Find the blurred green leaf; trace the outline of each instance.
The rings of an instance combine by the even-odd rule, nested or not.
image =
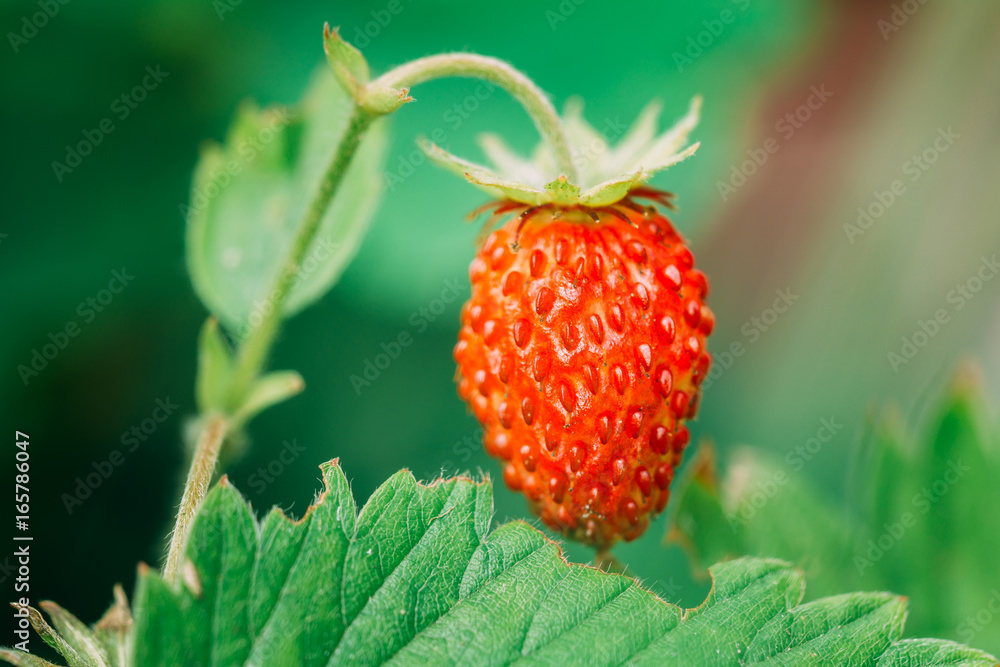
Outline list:
[[[44,641],[66,659],[70,667],[88,667],[94,664],[94,659],[86,654],[87,646],[75,641],[75,637],[63,638],[59,632],[46,622],[41,613],[33,608],[28,608],[30,624]]]
[[[190,204],[181,208],[187,219],[187,261],[196,292],[212,313],[239,339],[245,338],[276,305],[273,291],[278,280],[293,281],[292,289],[283,307],[286,318],[321,297],[333,285],[355,253],[376,206],[382,182],[381,169],[387,142],[384,121],[377,122],[367,133],[299,268],[292,274],[285,270],[289,249],[345,129],[353,103],[325,66],[316,73],[300,107],[291,108],[276,107],[262,110],[247,102],[239,109],[224,145],[207,144],[194,174]]]
[[[1000,506],[1000,446],[996,424],[990,417],[973,373],[967,371],[956,381],[934,418],[920,436],[912,435],[897,424],[882,431],[873,450],[865,486],[874,491],[861,511],[870,530],[857,563],[863,582],[887,585],[916,598],[935,590],[934,603],[916,604],[910,614],[914,625],[924,632],[929,629],[942,636],[950,636],[1000,651],[1000,623],[975,622],[981,611],[995,609],[1000,595],[1000,525],[989,511]]]
[[[108,665],[110,661],[106,647],[98,640],[93,631],[72,614],[53,602],[43,601],[40,605],[49,615],[57,632],[75,651],[79,657],[79,664],[91,667],[96,667]]]
[[[780,560],[747,558],[712,566],[713,588],[704,604],[686,611],[662,601],[631,578],[565,562],[558,545],[524,522],[511,522],[491,532],[492,496],[490,484],[457,477],[422,486],[405,470],[390,478],[358,513],[345,474],[335,460],[321,467],[326,488],[301,520],[293,521],[276,508],[259,525],[248,503],[224,478],[206,499],[192,531],[182,582],[174,589],[147,567],[140,567],[135,603],[134,665],[169,665],[512,664],[567,665],[571,664],[802,665],[870,666],[883,655],[907,667],[992,664],[988,655],[946,642],[899,642],[906,613],[906,599],[887,593],[852,593],[800,605],[804,588],[803,573]]]
[[[116,601],[100,621],[92,627],[88,627],[72,614],[53,602],[44,601],[39,604],[49,615],[54,626],[48,624],[37,609],[26,607],[31,625],[40,636],[63,656],[70,667],[124,667],[131,664],[131,656],[122,653],[122,648],[131,650],[131,617],[124,594],[120,586],[115,586]],[[20,650],[0,649],[0,659],[15,665],[22,665],[26,667],[56,667],[47,661]]]
[[[13,650],[4,648],[0,648],[0,659],[4,660],[15,666],[24,667],[59,667],[52,663],[28,653],[23,652],[19,650]]]
[[[736,518],[728,515],[719,496],[719,492],[714,448],[706,441],[699,445],[691,463],[684,470],[675,485],[674,502],[671,506],[666,541],[681,545],[688,556],[704,573],[711,564],[746,553],[744,530]]]
[[[107,651],[110,667],[129,667],[133,650],[132,615],[123,589],[119,584],[114,587],[114,595],[115,601],[93,628],[93,633]]]
[[[265,409],[284,401],[302,391],[305,385],[301,375],[294,371],[277,371],[268,374],[256,380],[247,395],[239,410],[234,414],[234,421],[236,425],[244,423]]]
[[[678,506],[668,537],[684,546],[698,568],[705,568],[720,557],[767,554],[787,559],[806,570],[819,592],[827,594],[853,588],[885,588],[912,598],[910,617],[913,632],[953,638],[994,651],[1000,650],[1000,623],[993,623],[1000,597],[1000,571],[996,568],[1000,547],[1000,526],[983,510],[1000,506],[1000,448],[977,385],[966,372],[952,387],[938,412],[920,436],[910,435],[895,412],[890,410],[867,436],[867,456],[859,461],[858,487],[849,492],[850,500],[844,511],[803,476],[792,473],[760,452],[741,451],[730,461],[725,479],[720,483],[712,466],[702,465],[677,488]]]
[[[370,71],[368,63],[360,51],[340,36],[338,28],[330,29],[328,25],[324,25],[324,47],[328,62],[338,80],[355,97],[360,89],[370,81]]]
[[[845,592],[858,582],[849,576],[852,567],[853,543],[848,520],[832,509],[833,505],[800,476],[794,474],[764,452],[747,448],[739,450],[730,458],[726,478],[720,482],[714,467],[714,455],[709,445],[702,443],[693,466],[697,474],[682,480],[677,489],[678,505],[669,527],[668,541],[680,543],[696,567],[703,571],[719,560],[746,555],[773,555],[790,560],[809,575],[812,593],[823,595]]]
[[[906,639],[896,643],[886,651],[877,663],[877,667],[910,667],[914,665],[933,665],[937,666],[960,665],[967,667],[996,667],[996,660],[977,650],[947,641],[934,639]]]
[[[231,352],[215,318],[209,318],[203,326],[199,336],[198,347],[198,366],[196,380],[196,400],[200,412],[206,413],[212,410],[225,410],[228,397],[229,385],[233,362]]]

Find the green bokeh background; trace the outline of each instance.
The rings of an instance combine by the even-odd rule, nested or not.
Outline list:
[[[221,139],[238,102],[293,103],[322,59],[321,26],[328,20],[352,40],[387,2],[216,3],[188,0],[135,3],[71,0],[15,54],[5,39],[0,112],[6,131],[0,257],[3,309],[0,392],[7,429],[30,432],[32,452],[33,599],[55,599],[90,622],[108,605],[112,583],[132,584],[136,562],[159,563],[183,472],[182,429],[194,409],[195,339],[206,313],[190,288],[185,269],[182,214],[201,140]],[[339,456],[359,503],[401,466],[426,479],[444,470],[499,471],[480,450],[462,443],[479,428],[454,393],[451,348],[457,332],[457,302],[419,334],[409,318],[434,301],[449,280],[464,281],[479,229],[462,220],[485,196],[448,174],[424,164],[387,193],[357,257],[333,292],[285,327],[271,366],[301,371],[307,392],[253,421],[249,452],[225,471],[261,511],[274,504],[301,515],[320,485],[318,463]],[[500,57],[532,76],[559,106],[572,94],[584,97],[589,120],[632,119],[651,97],[664,98],[666,119],[681,115],[693,93],[706,99],[699,156],[658,177],[654,184],[680,194],[676,223],[702,260],[701,244],[723,250],[728,226],[741,214],[719,198],[717,184],[758,140],[765,94],[812,59],[817,42],[854,3],[752,2],[603,2],[599,0],[486,3],[401,0],[402,8],[363,48],[375,72],[430,53],[460,49]],[[997,248],[996,217],[975,177],[961,201],[976,214],[951,221],[971,241],[945,245],[919,225],[893,233],[920,242],[919,254],[887,240],[845,259],[840,226],[885,178],[873,168],[895,172],[908,144],[889,147],[864,139],[886,114],[879,103],[862,111],[853,140],[867,161],[847,173],[863,198],[835,197],[801,226],[819,222],[828,233],[798,239],[787,252],[808,259],[794,269],[801,292],[816,275],[818,295],[838,283],[850,286],[789,316],[706,396],[694,436],[714,439],[723,450],[746,442],[782,453],[810,436],[828,411],[841,417],[851,433],[807,472],[833,488],[841,488],[865,406],[896,400],[912,413],[964,354],[981,358],[991,379],[1000,360],[995,341],[997,289],[976,301],[976,318],[950,328],[901,378],[885,365],[885,351],[941,301],[941,288],[968,273],[963,260]],[[415,148],[414,137],[444,127],[452,152],[479,158],[474,138],[478,131],[496,131],[525,151],[536,141],[533,125],[509,97],[498,91],[456,126],[448,109],[473,98],[476,82],[452,80],[422,85],[394,119],[387,170],[396,172]],[[666,524],[660,519],[644,539],[621,548],[619,556],[666,598],[692,607],[703,599],[706,584],[692,579],[682,552],[658,544]],[[721,348],[740,337],[740,324],[766,307],[777,284],[761,282],[756,301],[738,297],[762,267],[748,250],[745,266],[728,261],[713,284]],[[76,315],[77,304],[98,292],[122,266],[136,279],[26,387],[16,368]],[[169,397],[181,407],[70,516],[60,499],[114,449],[123,433],[151,415],[156,399]],[[112,101],[141,81],[146,67],[160,65],[169,75],[78,167],[58,181],[50,164],[108,115]],[[413,334],[414,343],[359,396],[349,379],[403,330]],[[672,56],[727,9],[736,17],[680,72]],[[306,449],[260,494],[249,485],[252,474],[275,459],[286,440]],[[870,352],[881,366],[867,374],[846,363],[843,350],[816,333],[834,330]],[[38,5],[19,1],[0,8],[0,27],[15,32]],[[502,487],[496,489],[497,520],[525,516],[525,503]],[[936,45],[914,25],[909,36],[892,37],[913,54],[930,54]],[[873,341],[857,330],[880,322],[890,303],[907,304]],[[968,176],[996,162],[967,155],[948,168]],[[984,2],[956,2],[955,16],[996,15]],[[855,93],[858,100],[879,99],[887,81],[904,86],[902,74]],[[956,73],[969,86],[948,93],[956,109],[980,79]],[[990,116],[987,135],[969,143],[996,148],[996,121]],[[879,279],[904,274],[941,278],[934,284]],[[781,187],[766,192],[768,206],[781,211]],[[910,116],[893,118],[892,128],[918,123]],[[710,275],[723,261],[705,252]],[[571,557],[584,560],[587,552],[571,547]],[[837,283],[844,274],[867,280]],[[11,576],[0,587],[12,597]]]

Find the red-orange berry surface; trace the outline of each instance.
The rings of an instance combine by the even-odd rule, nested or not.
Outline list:
[[[606,208],[544,206],[528,208],[488,236],[470,267],[471,297],[462,310],[460,337],[453,353],[458,364],[459,392],[483,426],[486,452],[502,460],[505,484],[526,494],[532,509],[552,529],[602,549],[620,539],[633,540],[647,529],[650,517],[665,509],[673,476],[690,437],[684,421],[696,415],[700,384],[710,368],[705,342],[714,325],[714,316],[704,302],[709,288],[704,274],[694,268],[693,255],[667,218],[652,207],[641,207],[629,199]]]

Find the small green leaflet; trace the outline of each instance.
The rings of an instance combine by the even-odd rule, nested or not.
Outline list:
[[[321,297],[335,283],[357,249],[375,209],[382,184],[382,165],[387,145],[385,120],[378,121],[368,130],[297,272],[286,274],[283,268],[293,239],[345,129],[353,104],[327,67],[318,69],[299,107],[260,109],[248,102],[239,109],[223,145],[211,143],[204,148],[193,178],[190,204],[180,207],[187,221],[187,263],[196,292],[208,308],[236,338],[244,338],[274,306],[272,293],[279,278],[294,283],[283,310],[287,318]]]
[[[906,600],[888,593],[853,593],[800,604],[804,589],[803,574],[780,560],[747,558],[713,566],[714,587],[700,608],[683,611],[641,588],[633,579],[566,562],[558,545],[524,522],[512,522],[489,531],[493,510],[491,484],[457,477],[422,486],[405,470],[387,480],[358,514],[344,473],[335,460],[321,467],[326,488],[301,521],[293,521],[276,508],[258,523],[248,503],[225,478],[210,492],[193,529],[183,583],[175,591],[147,566],[140,568],[129,640],[135,644],[131,665],[260,665],[269,667],[339,665],[712,665],[951,666],[980,667],[997,664],[990,656],[944,640],[901,640]],[[64,653],[71,666],[110,664],[93,645],[102,642],[78,631],[63,640],[73,649]],[[5,651],[0,656],[16,664],[15,657],[26,655]]]

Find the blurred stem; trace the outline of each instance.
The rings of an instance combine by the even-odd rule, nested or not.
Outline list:
[[[240,347],[231,382],[230,409],[235,410],[241,406],[247,391],[263,369],[282,320],[284,303],[317,232],[323,217],[347,170],[365,132],[375,119],[374,115],[356,105],[339,146],[332,158],[293,241],[286,261],[271,292],[271,309],[260,324],[252,329],[250,335]]]
[[[232,415],[237,414],[251,388],[264,368],[282,319],[283,308],[294,280],[316,235],[324,215],[345,174],[366,130],[370,127],[376,116],[356,106],[338,146],[311,202],[291,246],[285,263],[270,293],[271,309],[260,324],[254,328],[239,348],[230,382],[228,415],[200,415],[202,426],[196,440],[196,445],[171,539],[163,576],[169,583],[177,580],[192,523],[209,489],[224,441],[232,424]]]
[[[508,92],[524,107],[535,123],[541,135],[550,145],[560,171],[572,182],[577,182],[576,169],[560,119],[552,103],[541,89],[528,77],[508,64],[498,59],[474,54],[455,53],[438,55],[421,58],[395,68],[370,83],[365,87],[372,90],[409,88],[426,81],[449,76],[480,78],[495,84]]]
[[[178,578],[191,526],[210,485],[222,445],[229,426],[227,419],[221,415],[216,414],[206,417],[200,430],[171,539],[166,563],[164,569],[164,580],[173,583]]]

